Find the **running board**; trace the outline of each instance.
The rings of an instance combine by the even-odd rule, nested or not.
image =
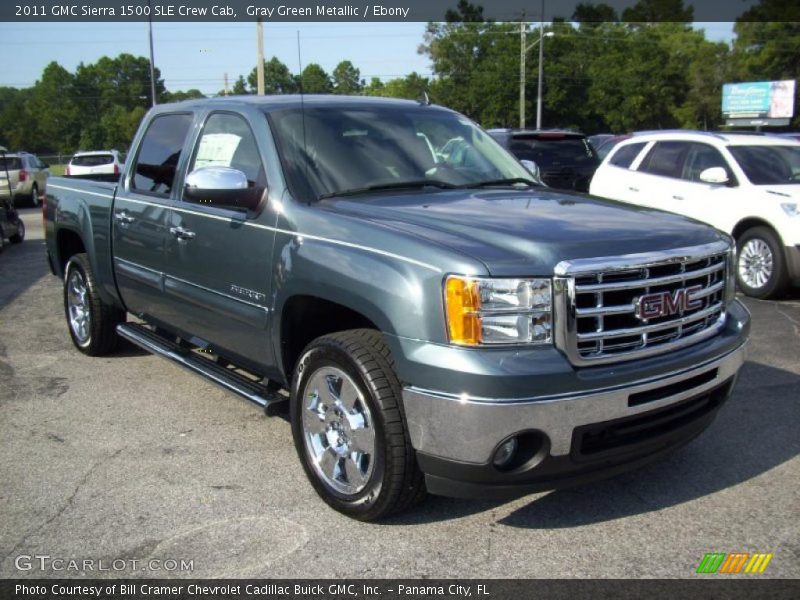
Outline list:
[[[199,356],[170,340],[165,339],[144,326],[133,323],[118,324],[116,330],[118,335],[145,350],[169,360],[264,408],[268,417],[276,414],[275,405],[285,402],[287,398],[231,370]]]

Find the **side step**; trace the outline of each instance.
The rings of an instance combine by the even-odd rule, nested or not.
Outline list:
[[[158,355],[210,380],[228,390],[264,408],[267,415],[271,416],[277,413],[276,405],[287,400],[287,398],[233,371],[201,357],[170,340],[165,339],[144,326],[134,323],[124,323],[118,325],[116,329],[118,335],[149,352]]]

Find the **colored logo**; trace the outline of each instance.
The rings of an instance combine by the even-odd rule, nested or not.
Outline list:
[[[733,574],[743,573],[752,574],[762,574],[773,557],[773,553],[706,553],[704,557],[697,568],[696,573],[707,574]]]
[[[643,295],[636,300],[636,314],[638,318],[644,320],[673,315],[679,312],[691,310],[702,307],[702,300],[691,297],[702,290],[702,286],[697,285],[685,288],[678,289],[673,292],[668,291]]]

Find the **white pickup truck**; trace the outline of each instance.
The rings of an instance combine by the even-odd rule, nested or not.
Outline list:
[[[710,224],[735,237],[738,252],[736,275],[740,289],[748,295],[760,298],[774,297],[783,293],[790,284],[800,284],[800,143],[781,137],[760,134],[681,131],[663,131],[635,135],[618,145],[605,159],[595,173],[590,186],[590,194],[681,214]]]

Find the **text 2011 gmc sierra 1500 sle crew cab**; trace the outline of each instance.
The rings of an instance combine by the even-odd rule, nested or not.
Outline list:
[[[680,446],[704,430],[729,396],[745,354],[750,315],[734,297],[732,241],[726,234],[684,217],[548,189],[531,180],[529,172],[470,120],[445,108],[410,101],[324,96],[203,99],[155,107],[145,118],[133,142],[124,173],[116,183],[62,177],[51,180],[45,207],[47,250],[52,271],[64,279],[64,307],[71,337],[80,351],[93,356],[111,351],[118,335],[190,369],[267,408],[283,397],[274,390],[288,388],[293,437],[300,460],[315,490],[332,507],[358,519],[376,519],[408,507],[427,492],[454,496],[501,497],[585,482],[636,467]]]

